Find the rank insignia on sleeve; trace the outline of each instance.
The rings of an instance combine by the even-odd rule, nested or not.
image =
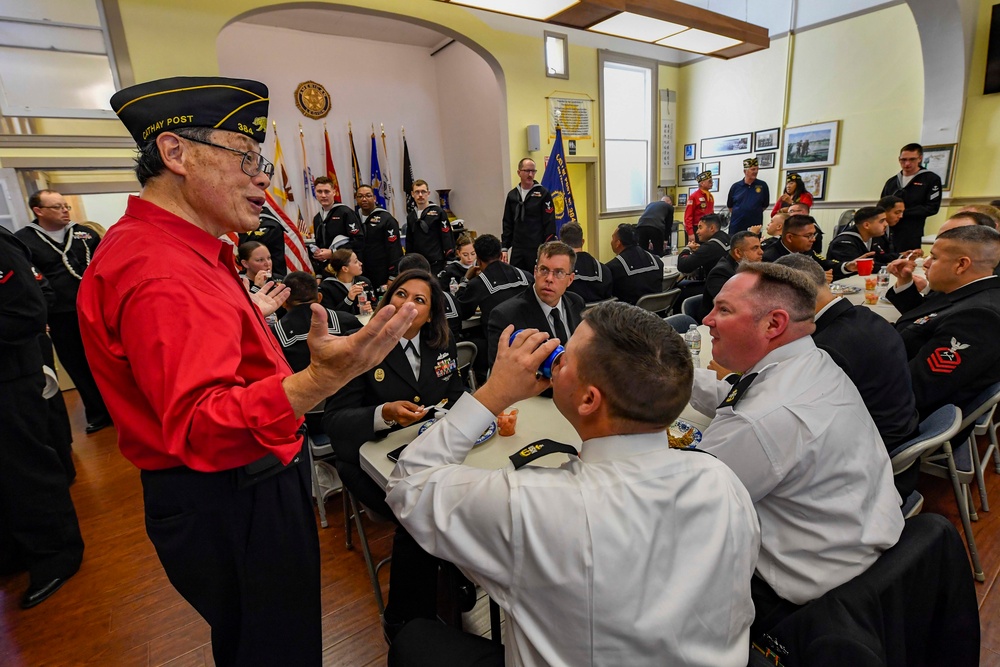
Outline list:
[[[951,347],[942,347],[935,349],[927,359],[928,366],[933,373],[944,374],[949,374],[961,364],[961,356],[958,351],[967,349],[970,345],[960,343],[953,337],[951,340]]]
[[[924,324],[933,318],[937,316],[937,313],[932,313],[924,317],[918,319],[914,321],[913,325],[920,325]]]
[[[396,234],[392,233],[390,233],[387,238],[388,243],[394,243],[396,242],[398,238]]]
[[[13,269],[5,272],[0,270],[0,284],[6,283],[14,274]]]

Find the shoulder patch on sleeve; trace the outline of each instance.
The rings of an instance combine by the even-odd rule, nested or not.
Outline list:
[[[531,462],[546,455],[554,453],[564,453],[571,456],[579,456],[578,452],[575,447],[549,439],[542,439],[522,449],[509,457],[516,470]]]

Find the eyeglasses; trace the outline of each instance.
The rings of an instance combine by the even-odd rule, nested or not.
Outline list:
[[[535,169],[522,169],[518,171],[520,171],[526,173],[535,173],[538,171]]]
[[[229,151],[243,156],[241,167],[242,171],[248,176],[252,178],[263,172],[269,178],[273,177],[274,171],[274,165],[260,154],[258,151],[244,151],[183,135],[177,135],[182,138],[193,142]]]
[[[810,240],[814,240],[818,237],[818,233],[815,232],[810,234],[800,234],[788,232],[792,235],[805,238]]]
[[[535,270],[538,275],[543,278],[547,278],[551,274],[555,279],[560,280],[564,278],[572,272],[567,272],[561,269],[552,270],[547,267],[540,267],[536,266]]]
[[[67,204],[62,204],[58,205],[38,206],[38,208],[43,208],[56,210],[60,210],[71,211],[73,206]]]

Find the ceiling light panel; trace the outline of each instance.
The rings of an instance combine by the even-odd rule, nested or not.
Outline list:
[[[686,26],[628,12],[623,12],[589,27],[591,31],[647,42],[655,42],[686,30]]]
[[[451,4],[459,5],[538,20],[545,20],[575,5],[579,4],[579,0],[451,0]]]
[[[740,44],[740,40],[719,35],[696,29],[690,29],[655,42],[658,44],[687,51],[708,54]]]

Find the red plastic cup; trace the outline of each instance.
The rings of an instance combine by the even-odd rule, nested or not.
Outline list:
[[[874,258],[857,259],[857,271],[860,276],[867,276],[872,274],[874,263]]]

